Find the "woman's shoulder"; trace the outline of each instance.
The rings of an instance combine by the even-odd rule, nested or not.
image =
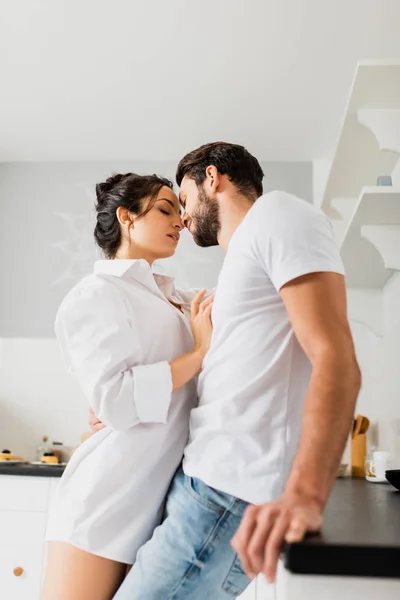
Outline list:
[[[64,315],[77,311],[94,310],[105,303],[113,303],[118,302],[120,296],[120,292],[109,278],[92,273],[86,276],[82,279],[66,294],[61,303],[57,313],[57,319]]]
[[[99,296],[110,293],[114,286],[113,287],[107,278],[101,277],[98,275],[93,273],[86,276],[73,286],[73,287],[66,295],[63,301],[69,302],[81,296]]]

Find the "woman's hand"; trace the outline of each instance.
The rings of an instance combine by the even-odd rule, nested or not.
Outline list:
[[[89,413],[90,413],[89,423],[92,433],[95,433],[105,428],[105,426],[97,417],[94,413],[93,409],[90,407]]]
[[[194,340],[194,350],[205,356],[209,348],[213,329],[211,317],[211,313],[214,299],[214,295],[212,295],[204,301],[202,301],[206,290],[202,289],[196,296],[192,302],[191,307],[191,317],[190,321]]]

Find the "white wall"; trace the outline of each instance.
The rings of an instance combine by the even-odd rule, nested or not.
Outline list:
[[[383,290],[351,288],[347,290],[349,318],[363,379],[362,387],[358,400],[356,411],[368,417],[371,421],[371,426],[367,436],[368,448],[378,447],[382,449],[388,449],[393,455],[395,463],[400,469],[400,296],[400,274],[395,272]],[[313,165],[313,201],[316,206],[320,206],[330,167],[329,160],[314,160]],[[392,176],[393,187],[400,187],[400,160]],[[350,462],[350,440],[345,451],[343,461]],[[340,223],[334,223],[339,232]]]
[[[400,273],[395,273],[389,281],[383,291],[375,290],[362,290],[348,289],[349,317],[355,343],[356,350],[363,377],[363,383],[357,406],[357,412],[366,416],[371,420],[371,427],[367,437],[370,450],[374,446],[383,450],[387,449],[393,454],[398,468],[400,468],[400,378],[399,374],[400,340]],[[349,447],[344,455],[349,459]],[[399,428],[397,436],[395,433],[395,428]]]
[[[176,166],[174,162],[147,162],[68,163],[0,163],[0,267],[2,290],[0,297],[0,337],[53,337],[53,324],[56,311],[63,297],[74,284],[91,270],[96,256],[96,248],[93,240],[95,183],[103,180],[113,172],[159,173],[173,180]],[[224,255],[219,248],[198,249],[189,234],[183,236],[175,256],[161,267],[177,278],[177,283],[181,286],[214,287]],[[282,189],[296,194],[312,202],[312,163],[280,163],[261,163],[265,174],[264,190]]]
[[[313,202],[318,208],[321,205],[329,173],[331,166],[331,161],[327,159],[318,159],[313,161]]]
[[[400,343],[400,273],[396,272],[386,286],[383,295],[384,327],[385,334],[382,341],[377,391],[377,398],[379,403],[381,385],[383,389],[382,397],[384,401],[384,407],[382,420],[380,444],[383,448],[386,438],[391,449],[396,455],[396,464],[400,469]],[[396,429],[396,442],[393,441],[394,437],[393,429]]]
[[[61,441],[66,445],[75,446],[79,443],[81,434],[88,430],[88,404],[75,381],[67,375],[55,339],[29,339],[9,338],[0,340],[0,441],[1,449],[7,448],[16,454],[21,454],[27,459],[34,460],[35,450],[41,440],[42,435],[49,435],[52,441]]]

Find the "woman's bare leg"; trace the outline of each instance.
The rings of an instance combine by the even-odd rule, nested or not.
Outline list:
[[[46,546],[47,559],[46,568],[40,600],[111,600],[123,579],[126,572],[126,565],[91,554],[64,542],[49,542]]]

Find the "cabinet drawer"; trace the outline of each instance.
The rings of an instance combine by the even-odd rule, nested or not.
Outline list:
[[[37,600],[39,596],[42,574],[46,517],[45,513],[36,513],[9,511],[0,511],[0,598],[6,600]]]
[[[47,515],[45,513],[8,511],[0,511],[0,547],[2,551],[10,545],[17,546],[22,546],[25,544],[43,544],[44,541]]]
[[[45,512],[47,509],[50,483],[49,478],[41,478],[22,476],[4,475],[0,475],[0,510],[30,511]]]
[[[1,544],[0,551],[0,597],[3,600],[38,600],[40,591],[42,572],[43,550],[42,545],[31,545],[17,547],[13,546],[6,548]]]
[[[277,596],[276,595],[275,584],[268,584],[264,576],[259,574],[256,581],[256,596],[257,600],[275,600]]]
[[[50,482],[48,506],[48,510],[50,508],[56,492],[58,488],[60,482],[60,478],[53,478]]]

